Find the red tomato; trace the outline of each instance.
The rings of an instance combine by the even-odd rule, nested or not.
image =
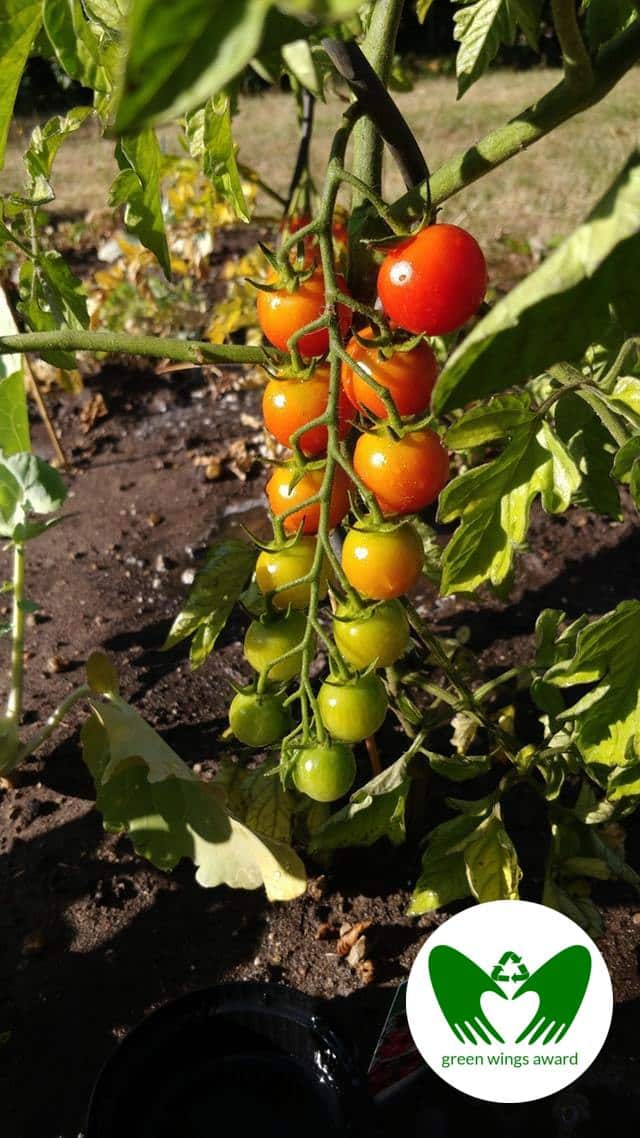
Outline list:
[[[317,533],[320,519],[320,502],[315,502],[305,508],[305,503],[320,491],[324,476],[324,469],[307,469],[293,487],[294,479],[298,472],[298,468],[291,464],[277,468],[267,484],[266,491],[271,509],[275,516],[280,516],[294,506],[298,508],[284,520],[284,529],[288,534],[296,533],[302,522],[302,533],[313,534]],[[339,524],[349,511],[349,493],[351,486],[350,480],[341,467],[335,467],[329,514],[330,527],[333,528]]]
[[[412,416],[426,411],[429,406],[437,374],[437,361],[432,349],[425,341],[408,351],[398,351],[386,359],[376,347],[364,348],[354,336],[347,345],[347,352],[356,363],[379,384],[389,392],[400,416]],[[387,411],[380,397],[355,370],[342,363],[342,382],[347,395],[358,409],[369,412],[382,420],[387,418]],[[372,339],[377,335],[370,326],[358,333],[360,338]]]
[[[288,351],[288,341],[297,330],[321,317],[325,307],[325,295],[323,273],[317,268],[311,276],[290,293],[285,287],[270,291],[259,290],[257,300],[258,320],[263,333],[273,345],[283,351]],[[308,333],[299,339],[298,347],[301,354],[308,357],[325,355],[329,346],[329,335],[327,327]],[[338,316],[342,336],[346,334],[351,322],[351,311],[344,305],[338,305]],[[338,275],[337,281],[340,291],[347,292],[346,280]]]
[[[485,258],[476,240],[462,228],[446,224],[434,224],[423,229],[415,236],[399,243],[391,248],[380,267],[378,278],[378,292],[386,313],[393,322],[411,332],[438,336],[453,331],[461,326],[476,312],[485,296],[488,278]]]
[[[329,364],[320,364],[309,379],[276,379],[270,381],[264,391],[262,407],[265,426],[283,446],[291,447],[291,435],[306,423],[322,415],[326,410],[329,394],[330,373]],[[327,446],[327,427],[317,426],[303,432],[298,441],[304,454],[311,456],[323,454]],[[342,387],[339,394],[338,413],[339,438],[345,438],[349,432],[353,409]]]
[[[448,454],[436,433],[428,429],[412,431],[398,440],[383,431],[366,432],[360,436],[356,445],[353,461],[356,473],[375,496],[384,512],[388,514],[407,514],[419,511],[434,501],[447,481],[449,466]]]

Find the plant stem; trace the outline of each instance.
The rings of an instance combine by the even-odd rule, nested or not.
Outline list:
[[[288,213],[300,182],[304,174],[308,169],[309,153],[313,127],[315,98],[307,89],[303,88],[300,95],[300,139],[294,168],[284,209],[284,214]]]
[[[431,175],[431,204],[437,206],[503,163],[527,148],[565,121],[600,101],[640,58],[640,18],[601,49],[593,68],[594,80],[588,90],[573,91],[565,79],[534,104],[522,111],[505,125],[490,133],[444,164]],[[392,206],[394,215],[402,221],[409,217],[420,217],[424,210],[423,192],[418,187],[398,200]]]
[[[576,0],[551,0],[552,19],[562,52],[565,77],[568,88],[577,92],[587,90],[593,83],[593,71],[592,62],[584,43],[578,22],[576,4]]]
[[[196,366],[211,362],[232,365],[244,364],[263,365],[276,365],[287,358],[276,349],[235,345],[219,345],[206,342],[113,332],[96,332],[66,328],[61,330],[41,332],[20,333],[0,336],[0,354],[35,352],[54,350],[81,351],[147,356],[153,358],[170,359],[177,362],[189,362]]]
[[[324,39],[322,45],[339,72],[345,79],[356,96],[361,111],[371,123],[374,132],[368,141],[369,149],[362,148],[361,165],[354,168],[354,176],[376,194],[381,194],[381,159],[378,155],[378,134],[387,145],[407,186],[411,188],[428,180],[429,171],[421,150],[410,128],[386,88],[388,77],[379,75],[355,42]],[[380,54],[385,65],[388,59],[388,49]],[[376,4],[376,8],[384,9],[386,4]],[[391,46],[391,62],[393,55],[393,46]],[[390,0],[388,7],[394,7]]]
[[[392,68],[398,29],[403,7],[403,0],[380,0],[372,6],[369,26],[361,49],[383,87],[387,88]],[[380,195],[382,187],[383,141],[376,124],[368,117],[360,123],[354,133],[352,166],[354,175],[372,190]],[[361,192],[355,189],[351,202],[352,209],[357,208],[363,201]]]
[[[37,750],[53,733],[73,706],[82,699],[91,695],[91,690],[88,685],[82,685],[72,691],[49,717],[40,731],[20,748],[18,762],[22,762],[27,757]]]
[[[15,542],[13,548],[13,581],[12,632],[10,676],[10,689],[7,705],[7,716],[18,729],[20,724],[22,712],[24,661],[24,594],[25,548],[23,543]]]

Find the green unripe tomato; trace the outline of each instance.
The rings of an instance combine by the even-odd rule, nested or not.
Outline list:
[[[318,704],[323,724],[333,738],[350,743],[356,743],[373,735],[381,726],[386,716],[388,701],[384,685],[379,677],[373,673],[345,682],[332,679],[326,681],[321,685],[318,695]]]
[[[305,634],[306,624],[304,615],[292,610],[289,614],[278,618],[252,622],[247,631],[244,643],[244,655],[253,669],[260,673],[274,661],[301,643]],[[269,668],[268,679],[273,682],[285,682],[299,674],[302,662],[302,650]]]
[[[293,780],[298,790],[317,802],[329,803],[341,798],[350,790],[356,776],[356,763],[351,749],[339,741],[324,745],[318,744],[305,747],[300,750],[293,773]]]
[[[333,632],[335,643],[344,660],[357,670],[364,670],[374,663],[380,667],[390,666],[408,649],[410,637],[407,616],[401,603],[394,599],[354,614],[344,603],[337,608],[333,624]]]
[[[270,693],[258,694],[252,691],[244,691],[236,693],[229,709],[229,723],[232,731],[239,741],[253,748],[260,748],[268,746],[280,740],[291,727],[291,717],[278,697]]]

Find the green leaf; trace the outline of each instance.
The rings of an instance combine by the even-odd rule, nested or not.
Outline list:
[[[640,277],[635,268],[640,259],[640,153],[636,151],[609,191],[586,220],[537,269],[505,296],[473,329],[450,358],[435,386],[432,403],[436,415],[534,377],[558,361],[576,359],[611,326],[612,310],[617,308],[619,319],[635,321],[640,303]]]
[[[629,484],[630,491],[635,504],[640,510],[640,436],[634,436],[621,448],[615,458],[612,469],[613,476]]]
[[[413,524],[419,535],[423,545],[424,559],[422,573],[433,583],[439,587],[442,575],[442,564],[443,550],[438,541],[435,530],[419,518],[414,520]]]
[[[82,0],[89,19],[101,24],[106,28],[112,31],[121,31],[130,6],[130,0]]]
[[[511,0],[515,17],[526,38],[528,45],[535,51],[537,51],[541,32],[541,20],[545,0]]]
[[[488,772],[491,768],[491,760],[485,756],[443,755],[428,751],[426,753],[433,770],[442,777],[458,782],[466,781]]]
[[[50,178],[54,160],[61,145],[69,136],[80,128],[92,112],[92,107],[82,106],[70,109],[65,116],[55,116],[42,125],[37,125],[32,132],[29,146],[22,157],[34,189],[38,179],[44,179],[47,183]]]
[[[124,206],[124,221],[128,230],[137,236],[141,243],[155,255],[167,278],[171,277],[171,263],[163,219],[160,189],[161,164],[162,154],[154,131],[147,129],[121,137],[116,145],[115,155],[120,171],[111,188],[109,202],[111,206]]]
[[[282,57],[287,68],[301,86],[305,88],[318,98],[323,98],[323,78],[310,44],[307,39],[299,39],[282,45]]]
[[[592,48],[597,48],[611,39],[629,26],[640,14],[640,5],[634,0],[583,0],[583,6],[587,9],[585,25],[588,39]]]
[[[18,329],[4,289],[0,285],[0,335],[14,335],[18,333]],[[23,364],[22,356],[18,354],[2,354],[0,358],[0,380],[22,370]],[[28,446],[21,449],[28,449]]]
[[[638,649],[640,634],[640,601],[624,601],[613,611],[594,621],[579,632],[575,651],[570,659],[559,662],[546,672],[545,681],[562,688],[589,685],[589,690],[571,707],[562,713],[562,718],[574,720],[577,729],[576,742],[585,762],[614,767],[622,765],[629,745],[640,751],[640,656]]]
[[[292,838],[292,820],[297,804],[294,795],[283,787],[281,779],[277,776],[279,765],[278,760],[267,760],[255,768],[250,769],[228,759],[220,766],[214,781],[224,788],[227,799],[227,805],[232,814],[261,836],[290,843]]]
[[[133,0],[128,23],[128,50],[122,89],[116,115],[115,129],[119,132],[129,131],[142,125],[171,119],[188,112],[219,92],[237,76],[258,52],[264,22],[272,0],[236,0],[232,3],[207,0],[189,0],[185,3],[172,4],[155,0]]]
[[[202,160],[204,173],[209,178],[220,197],[229,204],[239,218],[247,223],[250,219],[237,162],[237,149],[233,143],[230,102],[227,95],[221,93],[208,101],[205,106],[192,113],[187,120],[187,133],[191,154]]]
[[[0,450],[7,456],[30,449],[30,438],[27,403],[21,355],[0,355]],[[3,289],[0,286],[0,335],[17,334],[17,327]]]
[[[463,899],[470,895],[470,891],[463,853],[439,854],[428,849],[423,858],[421,872],[413,892],[407,911],[408,916],[417,916],[438,909],[451,902]]]
[[[474,407],[469,410],[447,430],[444,440],[447,446],[454,450],[463,451],[511,436],[516,428],[532,423],[534,417],[526,396],[507,395],[494,397],[486,404]]]
[[[463,847],[469,887],[474,897],[480,902],[499,900],[514,900],[519,898],[519,885],[522,875],[515,848],[502,823],[498,808],[478,826],[475,837]]]
[[[568,509],[572,495],[580,485],[580,475],[569,453],[545,421],[540,427],[536,421],[517,429],[502,454],[491,462],[467,471],[450,482],[440,496],[439,519],[446,523],[460,517],[460,524],[444,552],[442,593],[470,592],[486,581],[498,586],[510,577],[515,551],[523,544],[528,528],[532,501],[539,494],[546,512],[557,513]]]
[[[406,801],[411,779],[408,769],[411,758],[405,755],[372,779],[352,795],[348,804],[332,815],[325,824],[311,836],[309,849],[314,852],[330,850],[350,846],[369,846],[379,839],[387,837],[395,846],[405,841],[405,813]]]
[[[479,77],[485,72],[503,44],[510,45],[514,43],[517,30],[515,16],[510,0],[456,0],[462,5],[456,12],[454,18],[454,38],[460,44],[456,58],[456,73],[458,81],[458,97],[462,96]]]
[[[415,0],[416,15],[419,22],[423,24],[433,3],[433,0]]]
[[[255,889],[264,884],[268,900],[289,900],[305,892],[306,874],[298,855],[285,843],[258,835],[226,810],[221,800],[221,788],[198,778],[138,714],[118,696],[111,696],[109,703],[93,703],[93,712],[82,728],[83,755],[96,784],[96,805],[103,815],[106,830],[128,832],[137,852],[165,871],[174,867],[185,856],[197,865],[196,880],[206,888],[226,884],[233,888]]]
[[[109,93],[112,87],[111,69],[94,26],[86,19],[80,0],[44,0],[43,14],[46,33],[60,65],[70,78],[95,91]]]
[[[42,21],[42,0],[4,0],[0,9],[0,72],[2,79],[0,86],[0,169],[4,164],[4,160],[7,138],[17,91],[24,68],[33,43],[40,29]]]
[[[90,654],[86,664],[87,680],[92,691],[97,694],[119,694],[119,680],[117,670],[107,655],[99,651],[95,651]]]
[[[601,514],[606,514],[620,521],[622,517],[618,490],[612,477],[614,449],[610,435],[595,412],[575,393],[569,392],[557,402],[555,413],[555,427],[582,476],[581,484],[574,496],[574,503]]]
[[[218,635],[224,627],[233,608],[242,592],[255,564],[256,554],[254,547],[240,540],[228,539],[215,544],[208,552],[202,567],[197,573],[184,607],[175,619],[164,643],[163,650],[169,650],[186,638],[195,634],[199,637],[197,648],[193,644],[191,660],[193,668],[199,666],[213,648]]]
[[[89,324],[89,316],[87,306],[87,295],[82,281],[73,274],[69,266],[61,254],[55,251],[48,251],[39,255],[37,267],[42,276],[42,284],[44,297],[50,311],[59,326],[62,324],[75,329],[86,329]]]
[[[594,939],[601,937],[603,932],[603,923],[599,911],[593,902],[588,896],[580,895],[572,895],[550,876],[545,879],[543,898],[543,904],[564,914],[584,929]]]
[[[0,456],[0,535],[11,537],[18,526],[23,525],[28,514],[48,514],[59,509],[65,501],[67,491],[59,474],[43,460],[30,453],[19,453],[9,456]]]

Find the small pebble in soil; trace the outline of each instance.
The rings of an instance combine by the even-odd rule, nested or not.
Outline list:
[[[183,571],[181,575],[181,583],[188,586],[192,584],[195,578],[196,573],[194,569],[187,568]]]
[[[147,522],[150,527],[154,528],[160,525],[164,520],[164,516],[154,511],[147,516]]]
[[[45,672],[48,674],[54,674],[63,673],[69,671],[72,665],[69,659],[61,655],[56,655],[48,659],[45,665]]]

